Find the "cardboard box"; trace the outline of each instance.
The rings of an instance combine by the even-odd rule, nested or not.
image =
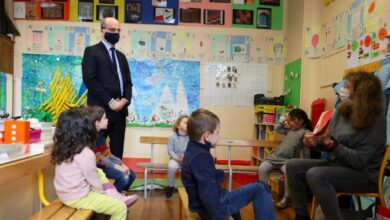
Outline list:
[[[29,143],[30,131],[30,123],[29,121],[17,120],[6,120],[4,123],[4,143]]]

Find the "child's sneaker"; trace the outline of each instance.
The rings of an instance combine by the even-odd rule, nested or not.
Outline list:
[[[124,197],[122,201],[129,207],[136,203],[139,198],[140,198],[137,194],[133,194],[135,195],[125,196]]]
[[[165,196],[166,194],[166,199],[170,199],[168,198],[172,197],[174,191],[174,187],[170,187],[168,186],[167,190]]]
[[[105,183],[107,184],[103,184],[103,188],[106,194],[111,197],[115,199],[117,199],[123,202],[128,206],[132,206],[139,198],[139,196],[137,195],[126,196],[119,193],[113,185],[109,183]]]

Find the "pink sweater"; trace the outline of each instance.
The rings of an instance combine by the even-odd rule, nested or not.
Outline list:
[[[96,158],[94,153],[89,147],[85,147],[82,152],[74,156],[74,159],[71,163],[63,162],[59,165],[56,165],[55,170],[54,185],[58,196],[60,200],[65,202],[79,199],[87,195],[90,191],[103,192],[102,185],[99,179],[97,171],[96,162]]]

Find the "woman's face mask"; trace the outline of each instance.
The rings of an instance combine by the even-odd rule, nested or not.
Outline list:
[[[350,90],[344,87],[343,86],[340,90],[339,95],[341,101],[344,102],[350,100],[350,96],[351,92]]]

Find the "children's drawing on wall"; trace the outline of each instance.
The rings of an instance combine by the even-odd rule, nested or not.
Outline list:
[[[251,50],[250,54],[253,54],[251,60],[251,62],[258,63],[267,63],[268,52],[267,47],[268,49],[267,40],[269,38],[262,36],[254,36],[250,38],[251,42]]]
[[[82,86],[81,57],[77,56],[51,55],[23,54],[22,73],[22,94],[21,99],[22,107],[21,111],[23,117],[28,118],[34,117],[54,120],[52,113],[55,112],[59,114],[64,104],[71,105],[76,103],[83,94],[85,89]],[[57,94],[55,98],[53,95]]]
[[[145,58],[149,58],[149,53],[151,50],[151,46],[152,32],[148,31],[140,30],[134,30],[130,32],[131,38],[131,57],[137,57],[138,59]]]
[[[168,32],[158,31],[154,32],[152,32],[151,39],[151,53],[152,59],[168,59],[171,57],[172,41],[172,33]]]
[[[348,15],[348,25],[349,39],[356,39],[362,36],[364,31],[363,14],[363,0],[354,0],[354,1],[351,6]]]
[[[156,126],[160,127],[171,126],[180,115],[189,115],[191,112],[199,107],[199,96],[200,90],[199,85],[200,81],[199,62],[195,61],[156,60],[140,60],[130,59],[129,64],[132,71],[133,93],[131,104],[129,108],[128,125],[133,126]]]
[[[7,92],[7,74],[3,72],[0,72],[0,115],[3,115],[6,111]]]
[[[326,22],[321,25],[321,29],[320,36],[321,36],[320,40],[323,41],[319,44],[322,45],[322,49],[323,53],[325,53],[334,49],[334,28],[332,27],[330,22]]]
[[[210,35],[211,43],[211,58],[213,61],[220,62],[229,62],[231,59],[231,49],[230,45],[231,45],[230,41],[230,37],[231,36],[219,34],[221,35]]]
[[[343,11],[333,18],[334,38],[334,45],[335,49],[337,49],[345,46],[348,33],[348,13],[347,11]]]
[[[323,36],[320,36],[320,31],[321,29],[319,25],[314,25],[306,28],[304,43],[305,53],[305,55],[308,57],[313,58],[320,57],[323,53],[323,47],[321,44],[323,41],[319,39]]]
[[[27,31],[27,38],[28,40],[26,41],[27,45],[27,51],[33,53],[47,53],[48,51],[47,43],[45,42],[48,42],[47,35],[47,29],[45,25],[41,24],[36,24],[32,25],[32,24],[28,26]]]
[[[268,52],[268,63],[281,64],[282,64],[285,62],[286,50],[286,38],[282,37],[269,37],[267,38]]]
[[[69,48],[69,35],[68,26],[58,25],[49,25],[46,27],[48,31],[48,45],[50,52],[54,53],[55,54],[65,54],[68,52]]]
[[[231,40],[230,41],[231,45],[231,49],[232,55],[231,53],[232,61],[235,62],[239,62],[246,63],[250,61],[250,37],[248,36],[242,36],[234,35],[236,36],[231,36]]]
[[[85,47],[90,45],[90,29],[86,27],[69,27],[69,53],[73,54],[74,55],[83,55],[83,54]]]
[[[194,42],[192,45],[194,53],[193,54],[194,59],[197,60],[202,61],[209,60],[211,55],[211,49],[210,51],[211,46],[211,42],[210,37],[211,36],[206,33],[197,33],[194,37]]]
[[[253,104],[254,95],[260,93],[267,94],[267,65],[261,64],[248,64],[216,63],[208,63],[205,65],[204,84],[204,105],[227,105],[248,106],[252,106]]]
[[[382,21],[382,15],[384,12],[384,0],[367,0],[363,1],[363,9],[364,7],[363,14],[363,19],[365,32],[374,32],[379,26],[383,25]]]
[[[169,0],[152,0],[152,6],[163,7],[167,7],[167,1]]]
[[[172,57],[175,59],[181,59],[179,60],[188,59],[194,59],[193,55],[192,46],[194,42],[194,40],[195,34],[191,33],[179,32],[177,32],[172,34]]]

